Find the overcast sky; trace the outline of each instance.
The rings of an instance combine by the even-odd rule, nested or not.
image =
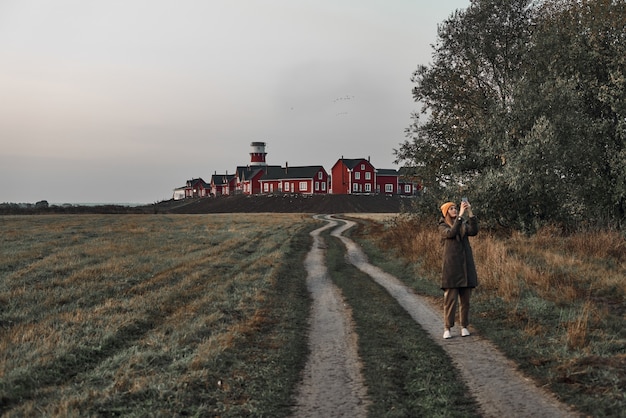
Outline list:
[[[470,0],[35,0],[0,0],[0,202],[100,203],[150,203],[171,198],[173,189],[198,176],[209,182],[213,173],[233,173],[237,165],[248,164],[251,141],[266,141],[269,165],[322,165],[329,171],[338,158],[369,157],[376,168],[395,168],[393,151],[404,139],[404,129],[410,125],[410,113],[420,108],[412,99],[410,76],[418,64],[429,64],[438,25],[456,10],[468,7]]]

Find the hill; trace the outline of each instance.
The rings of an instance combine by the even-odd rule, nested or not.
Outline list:
[[[192,214],[215,213],[260,213],[264,212],[287,213],[399,213],[403,206],[411,200],[397,196],[377,195],[321,195],[309,196],[285,194],[283,195],[244,195],[224,196],[212,198],[189,199],[177,201],[171,200],[155,204],[153,208],[156,212],[165,213],[179,213]]]

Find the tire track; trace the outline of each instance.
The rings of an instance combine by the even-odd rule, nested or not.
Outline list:
[[[313,239],[312,247],[305,260],[307,272],[307,286],[313,300],[309,323],[309,355],[298,391],[294,413],[294,417],[366,417],[368,404],[367,393],[361,372],[362,366],[357,353],[357,335],[354,330],[351,313],[345,303],[338,287],[334,285],[328,274],[324,259],[325,245],[320,233],[339,224],[335,220],[325,219],[328,224],[311,232]],[[316,215],[317,220],[323,218]]]

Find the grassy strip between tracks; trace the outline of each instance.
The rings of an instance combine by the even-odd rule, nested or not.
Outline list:
[[[346,301],[350,305],[359,338],[359,353],[364,365],[363,373],[368,387],[368,395],[372,403],[368,414],[373,417],[397,417],[418,416],[441,417],[464,417],[479,416],[476,403],[470,396],[447,355],[388,293],[366,275],[345,261],[345,248],[339,240],[326,233],[323,237],[328,244],[327,263],[333,280],[340,288]]]

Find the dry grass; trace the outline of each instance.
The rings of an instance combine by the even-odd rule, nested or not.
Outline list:
[[[531,237],[517,232],[503,238],[484,230],[471,240],[478,271],[479,285],[473,297],[473,322],[526,370],[586,412],[595,416],[609,415],[626,407],[623,390],[626,385],[623,350],[626,345],[626,239],[617,231],[593,232],[565,235],[555,228],[545,228]],[[442,247],[435,222],[425,223],[409,216],[399,216],[393,222],[371,225],[360,237],[373,240],[381,251],[392,251],[395,256],[408,260],[420,276],[435,286],[439,285]],[[601,372],[589,365],[595,363],[601,368]]]
[[[255,407],[234,388],[242,385],[241,359],[231,354],[234,348],[268,321],[267,302],[278,283],[280,269],[286,269],[291,261],[285,259],[295,236],[311,220],[307,215],[277,214],[272,216],[236,215],[67,215],[0,217],[0,412],[7,416],[49,415],[146,414],[167,415],[186,413],[211,415],[224,414],[233,409],[251,410]]]

